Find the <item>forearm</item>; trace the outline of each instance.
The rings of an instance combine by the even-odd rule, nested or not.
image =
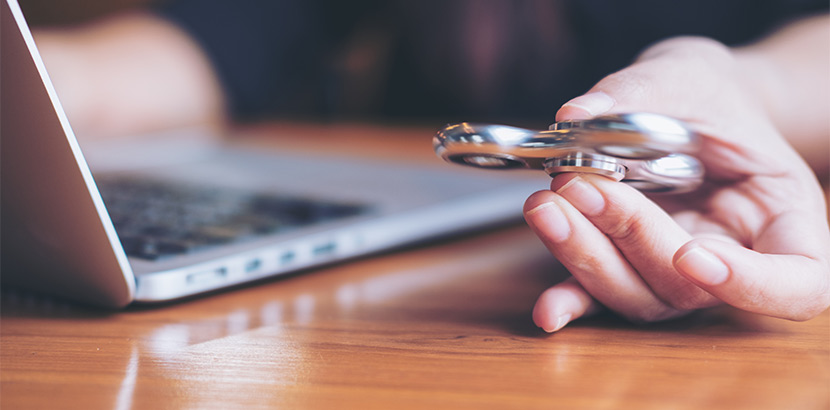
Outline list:
[[[127,134],[145,133],[168,128],[194,126],[216,126],[223,121],[224,114],[222,92],[209,63],[197,45],[175,26],[151,14],[136,13],[117,16],[79,28],[40,30],[35,32],[35,39],[75,132],[82,138],[106,137]]]
[[[830,169],[830,93],[830,15],[821,15],[800,20],[787,25],[759,42],[735,50],[741,76],[746,80],[747,89],[757,97],[778,129],[821,176],[826,178]]]

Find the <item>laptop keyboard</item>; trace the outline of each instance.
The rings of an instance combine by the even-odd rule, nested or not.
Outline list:
[[[133,178],[98,178],[97,182],[106,206],[126,253],[131,256],[153,260],[210,249],[218,246],[245,241],[318,223],[359,215],[369,211],[366,205],[329,202],[306,198],[257,193],[222,188],[198,186]]]

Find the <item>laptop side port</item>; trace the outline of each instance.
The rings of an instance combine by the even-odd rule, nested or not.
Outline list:
[[[245,263],[244,268],[244,272],[247,274],[254,273],[258,271],[259,271],[262,266],[262,260],[258,258],[255,258]]]
[[[337,245],[335,241],[330,241],[314,246],[312,250],[312,255],[316,257],[328,256],[334,254],[337,248]]]
[[[188,274],[186,278],[186,281],[188,285],[202,286],[222,281],[227,277],[228,271],[224,266],[216,269]]]
[[[281,266],[287,265],[290,264],[295,261],[296,257],[296,252],[291,250],[289,250],[281,253],[278,257],[278,261]]]

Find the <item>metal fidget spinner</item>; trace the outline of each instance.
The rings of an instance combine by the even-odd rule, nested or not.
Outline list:
[[[556,122],[545,132],[502,125],[463,123],[447,126],[435,135],[433,143],[436,154],[449,162],[489,169],[509,169],[524,168],[545,170],[551,177],[564,172],[576,172],[600,174],[616,180],[625,182],[643,191],[680,193],[695,190],[703,180],[703,165],[692,155],[699,150],[701,138],[681,121],[661,115],[646,113],[632,113],[597,117],[589,120]]]

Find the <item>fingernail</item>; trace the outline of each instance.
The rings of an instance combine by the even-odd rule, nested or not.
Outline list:
[[[572,315],[570,314],[565,314],[558,317],[557,320],[556,324],[554,328],[549,330],[545,329],[546,332],[551,333],[555,332],[559,330],[569,323],[570,319],[571,321]]]
[[[591,184],[585,181],[582,177],[577,176],[555,191],[571,203],[582,213],[588,215],[595,215],[601,212],[605,206],[605,200],[601,193]]]
[[[586,111],[591,116],[596,116],[604,113],[610,110],[615,104],[615,100],[607,94],[601,91],[597,91],[582,95],[571,100],[564,104],[563,107],[574,107]]]
[[[723,283],[728,279],[730,271],[728,267],[716,256],[710,252],[696,245],[676,259],[675,266],[685,274],[704,285],[718,285]]]
[[[534,226],[538,230],[545,233],[548,238],[555,242],[561,242],[569,238],[570,232],[570,226],[566,217],[560,208],[552,202],[545,202],[526,212],[526,218],[530,224]]]

